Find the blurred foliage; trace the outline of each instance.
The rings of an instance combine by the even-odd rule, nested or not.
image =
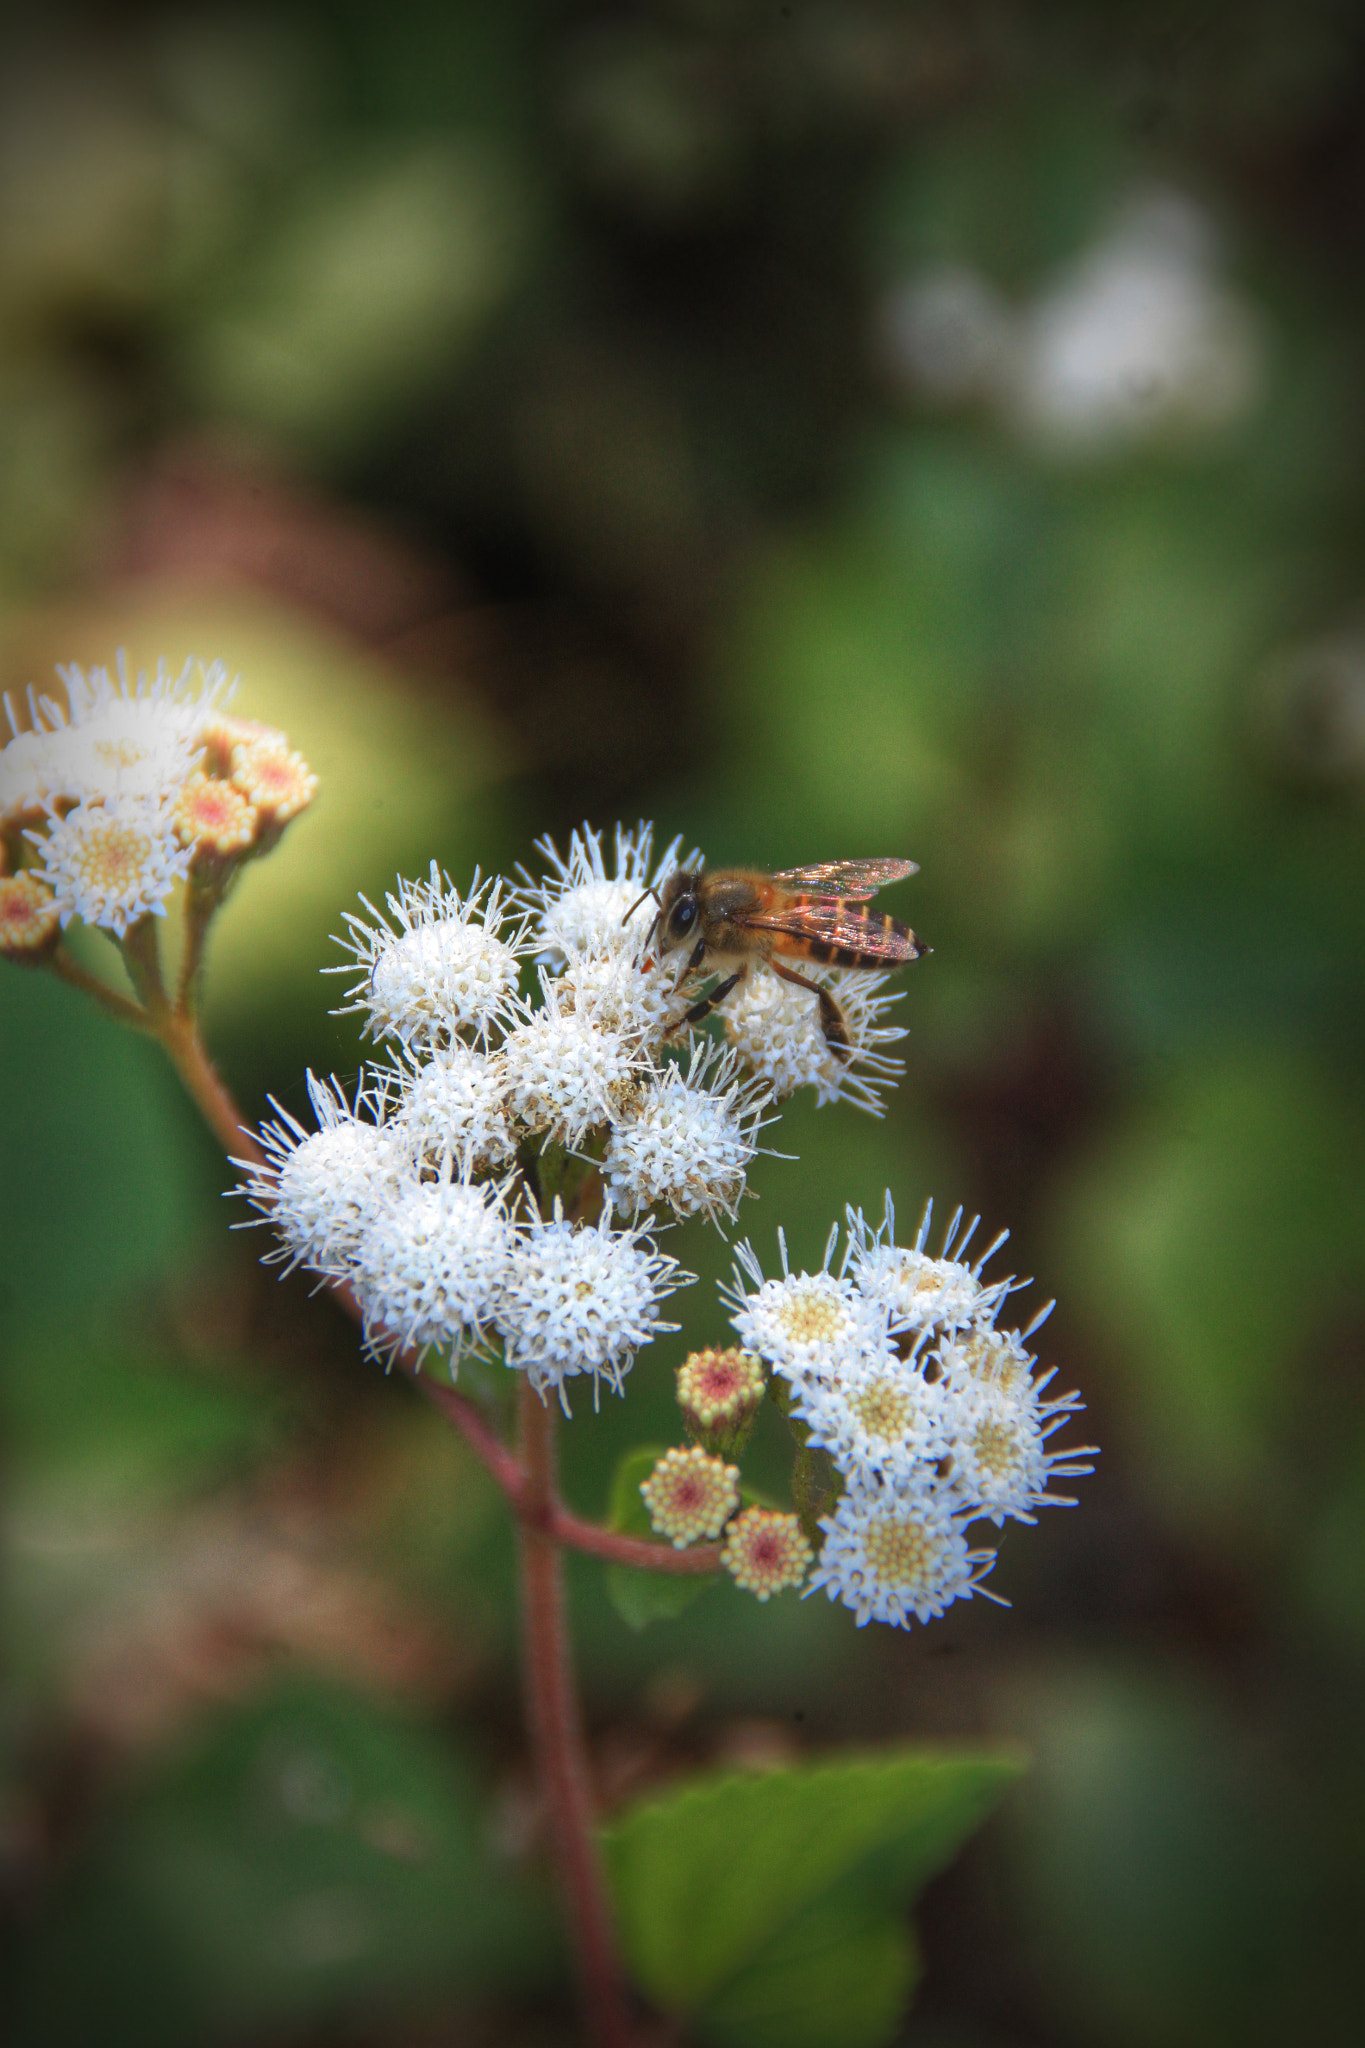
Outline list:
[[[242,675],[241,708],[285,726],[324,776],[318,806],[229,904],[209,977],[211,1035],[247,1114],[303,1106],[303,1067],[353,1075],[364,1053],[326,966],[342,911],[437,858],[454,878],[531,859],[536,833],[645,813],[726,863],[905,852],[923,871],[897,900],[935,949],[904,978],[909,1076],[884,1123],[797,1105],[778,1127],[743,1224],[769,1259],[778,1223],[809,1263],[843,1204],[967,1202],[1060,1299],[1047,1347],[1106,1452],[1077,1512],[1007,1536],[992,1584],[1015,1601],[892,1639],[818,1600],[757,1606],[729,1586],[637,1634],[586,1560],[571,1575],[599,1782],[609,1806],[660,1798],[682,1768],[801,1762],[808,1742],[1022,1737],[1038,1769],[920,1907],[927,1971],[907,2038],[971,2048],[1055,2040],[1143,2047],[1350,2035],[1365,1777],[1365,1297],[1360,1020],[1365,983],[1365,453],[1359,392],[1365,47],[1345,3],[953,7],[902,0],[406,5],[301,0],[266,10],[74,7],[0,31],[0,684],[47,687],[54,660],[219,656]],[[0,991],[0,1339],[7,1441],[4,1875],[22,2038],[338,2042],[570,2039],[568,1990],[528,1862],[538,1827],[517,1736],[511,1544],[486,1482],[405,1387],[381,1379],[331,1306],[260,1272],[218,1159],[156,1057],[54,984],[12,971]],[[669,1248],[702,1277],[620,1402],[566,1430],[566,1483],[576,1507],[603,1515],[623,1456],[678,1435],[671,1376],[687,1347],[722,1335],[727,1246],[697,1225]],[[777,1418],[764,1417],[745,1477],[777,1485]],[[881,1963],[908,1969],[901,1904]]]

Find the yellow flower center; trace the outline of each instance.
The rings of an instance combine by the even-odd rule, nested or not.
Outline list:
[[[867,1528],[865,1546],[869,1562],[878,1580],[885,1585],[915,1592],[933,1585],[936,1581],[940,1538],[915,1516],[876,1518]]]
[[[837,1296],[812,1289],[804,1289],[786,1295],[777,1311],[777,1319],[786,1336],[794,1343],[826,1344],[834,1341],[843,1334],[847,1324],[847,1311]]]
[[[1016,1431],[1007,1423],[999,1420],[983,1420],[974,1432],[973,1447],[978,1466],[993,1477],[1004,1478],[1018,1469],[1021,1463],[1021,1448]]]
[[[903,1383],[887,1376],[873,1381],[852,1398],[850,1405],[859,1422],[871,1437],[890,1440],[903,1435],[914,1419],[915,1405],[911,1390]]]
[[[116,819],[94,827],[83,834],[72,861],[87,888],[94,894],[117,895],[135,885],[154,850],[151,835],[138,827]]]

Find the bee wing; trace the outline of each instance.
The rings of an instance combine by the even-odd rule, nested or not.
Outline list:
[[[798,939],[807,939],[872,959],[896,962],[915,960],[928,950],[913,930],[896,920],[879,913],[862,912],[852,903],[831,899],[816,899],[769,912],[746,915],[737,921],[745,927],[770,931]]]
[[[906,878],[920,871],[916,862],[901,859],[886,858],[824,863],[777,873],[771,879],[798,889],[809,889],[828,896],[864,900],[889,883]]]

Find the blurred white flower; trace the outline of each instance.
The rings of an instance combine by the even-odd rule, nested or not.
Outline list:
[[[32,732],[18,737],[15,766],[0,771],[0,804],[10,804],[9,785],[28,771],[28,802],[58,796],[89,801],[106,796],[160,800],[178,791],[198,759],[200,728],[231,690],[223,665],[188,662],[177,676],[160,663],[154,675],[131,673],[122,649],[116,659],[116,677],[103,668],[58,667],[68,695],[65,707],[50,696],[28,698]],[[12,731],[16,724],[13,707],[5,700]]]
[[[1265,324],[1251,304],[1225,281],[1213,221],[1193,199],[1171,188],[1151,187],[1131,195],[1110,228],[1049,287],[1023,306],[1012,309],[983,273],[964,263],[929,264],[888,292],[880,312],[879,349],[895,373],[925,398],[942,405],[989,403],[1036,450],[1058,459],[1081,459],[1154,441],[1176,441],[1215,433],[1251,411],[1265,387]]]
[[[612,1230],[607,1211],[595,1228],[565,1222],[558,1200],[551,1219],[534,1218],[515,1244],[497,1313],[507,1366],[525,1371],[541,1396],[556,1388],[567,1414],[566,1381],[586,1373],[593,1376],[595,1402],[602,1377],[619,1393],[637,1350],[661,1332],[678,1328],[656,1314],[661,1299],[691,1279],[639,1229]]]
[[[60,757],[57,736],[38,726],[19,729],[10,698],[4,699],[12,737],[0,753],[0,828],[8,825],[29,813],[37,814],[48,808],[49,800],[63,794],[68,770]]]
[[[362,1012],[374,1037],[392,1036],[409,1045],[441,1044],[462,1028],[483,1035],[506,1022],[517,993],[520,960],[528,951],[525,917],[513,920],[499,880],[480,882],[477,871],[468,897],[462,897],[434,860],[425,884],[400,878],[397,894],[386,894],[387,909],[397,929],[362,896],[374,923],[369,925],[353,913],[343,913],[349,936],[335,941],[352,953],[362,975],[337,1013]],[[348,966],[324,970],[335,974],[355,971]]]
[[[1014,340],[1014,318],[1004,298],[980,272],[964,264],[946,263],[930,265],[889,292],[881,307],[881,353],[896,374],[931,399],[951,405],[992,394],[1006,366]]]
[[[1245,414],[1260,397],[1265,372],[1262,326],[1249,305],[1221,281],[1212,223],[1195,202],[1173,191],[1155,190],[1135,196],[1108,234],[1023,316],[1008,376],[1006,409],[1023,435],[1059,455],[1082,455],[1151,438],[1214,432]]]
[[[148,914],[165,915],[166,900],[188,871],[192,851],[181,844],[177,829],[174,793],[163,796],[118,796],[76,804],[63,815],[51,814],[44,831],[27,830],[26,835],[44,857],[35,871],[51,889],[63,927],[74,917],[123,937],[130,926]]]

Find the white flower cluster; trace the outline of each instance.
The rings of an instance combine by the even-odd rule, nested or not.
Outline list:
[[[843,1489],[835,1507],[819,1523],[825,1539],[808,1591],[821,1587],[855,1611],[860,1627],[873,1618],[903,1627],[941,1614],[952,1602],[982,1590],[996,1553],[970,1547],[966,1532],[974,1522],[1034,1521],[1038,1506],[1071,1503],[1048,1489],[1053,1478],[1090,1472],[1091,1447],[1050,1451],[1047,1440],[1082,1406],[1076,1394],[1047,1398],[1052,1372],[1037,1376],[1026,1344],[1048,1314],[1046,1309],[1021,1333],[1000,1331],[996,1319],[1015,1281],[985,1281],[982,1269],[1003,1238],[969,1264],[967,1254],[975,1223],[959,1235],[961,1211],[954,1216],[938,1255],[928,1253],[929,1207],[911,1246],[898,1246],[889,1195],[884,1222],[874,1231],[852,1210],[839,1271],[830,1270],[839,1232],[835,1226],[820,1271],[791,1275],[781,1232],[782,1277],[766,1280],[749,1245],[740,1248],[734,1288],[725,1290],[741,1340],[786,1382],[788,1409],[811,1447],[827,1453]]]
[[[197,858],[223,860],[266,845],[311,800],[317,781],[280,732],[224,715],[230,684],[222,664],[187,664],[177,676],[160,664],[154,676],[132,676],[121,651],[114,676],[104,668],[60,670],[67,703],[29,692],[23,725],[9,696],[3,699],[11,737],[0,752],[0,840],[32,847],[27,869],[63,928],[75,917],[121,937],[147,914],[165,915],[167,900]]]
[[[785,1020],[770,1042],[724,1008],[734,1045],[690,1032],[677,967],[650,949],[658,889],[679,863],[680,842],[654,860],[651,827],[617,832],[611,873],[597,832],[574,832],[565,856],[547,841],[548,877],[479,880],[463,896],[434,863],[424,882],[401,881],[382,912],[346,916],[348,1003],[391,1057],[370,1065],[355,1100],[309,1079],[318,1128],[311,1133],[283,1110],[261,1132],[266,1165],[249,1170],[243,1190],[279,1232],[279,1257],[354,1288],[376,1354],[449,1349],[453,1367],[464,1350],[499,1339],[505,1361],[544,1391],[586,1374],[617,1389],[638,1348],[663,1328],[658,1304],[685,1277],[649,1236],[655,1214],[734,1218],[774,1095],[810,1080],[823,1095],[868,1099],[869,1076],[883,1073],[876,993],[844,995],[854,1057],[839,1062],[824,1041],[815,997],[757,969],[743,993],[757,1008],[776,990]],[[522,964],[534,960],[539,1002],[521,993]]]

